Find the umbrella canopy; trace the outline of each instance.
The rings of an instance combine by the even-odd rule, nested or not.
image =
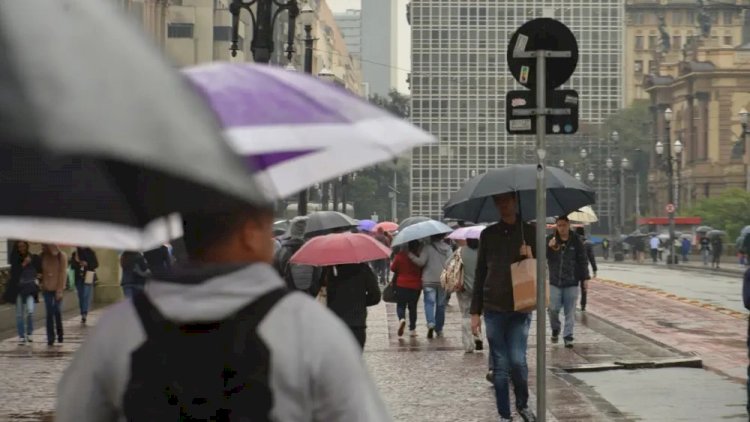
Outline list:
[[[455,193],[444,207],[445,218],[453,218],[476,222],[498,221],[500,216],[494,204],[493,195],[515,192],[520,196],[519,211],[525,222],[536,217],[535,195],[536,189],[537,170],[535,165],[514,165],[507,167],[488,171],[469,180]],[[546,167],[547,216],[565,215],[582,207],[595,203],[595,191],[557,167]]]
[[[437,141],[433,136],[400,118],[339,87],[308,75],[271,66],[233,63],[214,63],[186,69],[185,73],[204,95],[220,119],[230,143],[257,172],[257,176],[274,197],[283,198],[319,182],[323,182],[358,169],[395,158],[415,147]]]
[[[743,236],[750,233],[750,225],[743,227],[743,229],[741,231],[741,235],[743,235]]]
[[[377,224],[378,223],[372,220],[359,220],[359,222],[357,228],[361,231],[363,231],[372,232]]]
[[[631,233],[631,234],[624,237],[623,241],[626,243],[633,245],[637,244],[638,242],[642,242],[648,235],[637,232],[633,233]]]
[[[712,230],[714,230],[712,227],[708,226],[700,226],[695,230],[697,234],[698,233],[706,233]]]
[[[0,195],[6,199],[0,207],[0,235],[37,241],[81,244],[124,249],[148,249],[181,234],[181,225],[174,213],[224,210],[231,201],[265,206],[267,200],[254,183],[243,161],[224,143],[217,121],[203,101],[111,3],[82,0],[0,1],[0,124],[0,159],[3,170],[0,180]],[[47,29],[43,31],[28,31],[27,16],[36,16],[35,23]]]
[[[423,221],[425,222],[416,223],[405,228],[393,239],[392,246],[402,245],[414,240],[424,239],[435,235],[451,233],[453,231],[447,224],[433,220]]]
[[[412,216],[414,217],[409,217],[405,219],[399,224],[399,229],[397,230],[401,231],[405,228],[415,224],[427,221],[432,221],[430,218],[422,216]]]
[[[296,264],[319,266],[324,266],[359,263],[385,259],[391,255],[391,250],[373,237],[359,233],[338,233],[315,237],[307,242],[291,257],[290,262]]]
[[[319,211],[313,213],[308,216],[305,232],[305,236],[312,236],[324,234],[327,232],[334,231],[338,229],[350,229],[358,226],[358,222],[350,217],[342,213],[334,211]]]
[[[591,206],[586,206],[567,215],[571,222],[575,222],[587,224],[597,222],[598,218],[596,214]]]
[[[724,237],[728,234],[726,232],[722,230],[717,230],[716,229],[709,231],[706,235],[710,238]]]
[[[399,225],[395,223],[386,221],[387,222],[382,222],[377,224],[375,227],[375,231],[376,231],[381,228],[385,231],[388,232],[394,232],[398,230],[399,229]]]
[[[455,230],[448,236],[449,239],[456,240],[479,239],[481,232],[487,227],[482,225],[477,225],[479,226],[462,227]]]

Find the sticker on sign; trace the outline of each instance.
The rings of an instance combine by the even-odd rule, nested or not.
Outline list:
[[[532,123],[531,119],[513,119],[509,121],[509,127],[511,131],[526,131],[531,130],[531,125]]]
[[[514,107],[521,107],[526,105],[527,103],[525,99],[523,98],[513,98],[511,102],[511,106]]]
[[[520,53],[525,51],[529,38],[528,36],[521,34],[519,34],[514,48],[514,53]]]
[[[521,69],[519,78],[519,82],[522,84],[527,83],[529,75],[530,69],[528,66],[522,66]]]

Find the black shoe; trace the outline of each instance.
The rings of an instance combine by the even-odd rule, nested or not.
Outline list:
[[[566,348],[573,348],[573,344],[574,340],[573,337],[565,337],[564,339],[564,343]]]
[[[483,344],[482,340],[475,340],[475,349],[476,351],[480,351],[483,350]]]
[[[551,342],[557,344],[559,340],[559,330],[554,330],[552,331]]]
[[[61,337],[58,338],[58,343],[63,343],[63,338]]]
[[[427,338],[429,339],[433,339],[434,333],[434,328],[429,328],[428,331]]]
[[[486,375],[485,378],[489,383],[494,384],[494,374],[492,370],[489,370]]]
[[[518,413],[525,422],[536,422],[536,417],[532,411],[527,407],[527,408],[522,409],[518,409]]]
[[[53,346],[54,342],[55,341],[48,341],[47,344],[49,347]]]

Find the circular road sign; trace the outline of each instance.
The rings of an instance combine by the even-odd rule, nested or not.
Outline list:
[[[675,208],[674,204],[670,204],[672,203],[666,205],[665,209],[667,213],[671,213],[675,212]]]
[[[578,45],[575,37],[568,27],[559,21],[549,18],[537,18],[523,24],[512,36],[507,49],[507,62],[513,76],[520,84],[530,89],[536,89],[536,58],[514,58],[514,52],[529,52],[539,50],[554,51],[571,51],[571,57],[561,58],[547,57],[546,90],[553,90],[566,82],[574,72],[578,59]]]

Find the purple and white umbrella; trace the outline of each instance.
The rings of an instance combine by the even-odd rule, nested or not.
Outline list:
[[[461,227],[452,232],[448,237],[449,239],[456,240],[479,239],[481,233],[486,227],[482,225],[477,226]]]
[[[256,173],[260,186],[265,186],[269,195],[279,198],[288,196],[310,186],[367,166],[392,159],[420,145],[437,142],[433,136],[411,124],[335,85],[304,74],[262,65],[222,63],[215,63],[190,68],[183,71],[203,95],[218,116],[230,145],[243,156]]]

